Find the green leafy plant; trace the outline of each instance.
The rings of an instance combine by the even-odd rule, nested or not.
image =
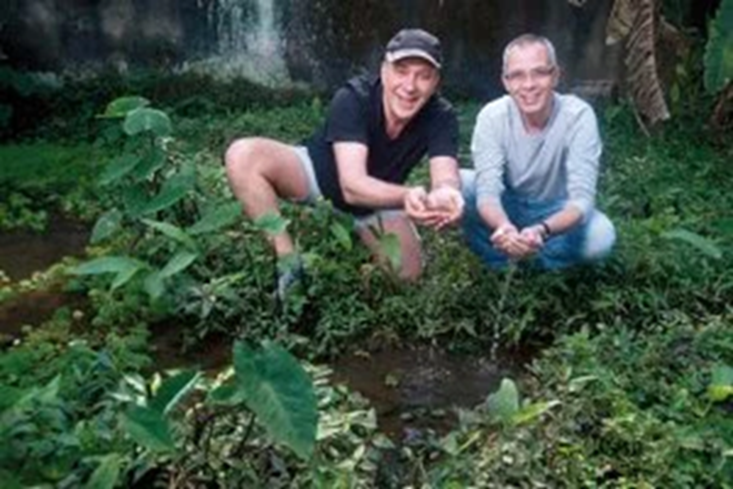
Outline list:
[[[312,384],[306,373],[294,358],[277,345],[267,344],[260,350],[254,350],[239,341],[234,347],[234,363],[236,375],[233,384],[228,384],[212,392],[212,400],[219,402],[243,404],[254,413],[275,439],[291,447],[300,458],[307,459],[312,455],[315,446],[317,421],[316,400]]]
[[[108,189],[116,198],[113,207],[99,217],[92,232],[91,244],[123,242],[126,254],[106,254],[78,266],[71,271],[74,275],[111,277],[110,290],[122,289],[144,292],[152,303],[166,304],[169,309],[183,308],[182,294],[172,292],[186,282],[186,289],[196,286],[191,284],[192,275],[187,273],[206,251],[206,245],[202,243],[208,233],[216,232],[236,222],[241,212],[239,207],[230,204],[218,205],[216,200],[198,191],[196,171],[192,160],[177,154],[170,149],[172,128],[171,121],[164,112],[149,107],[149,102],[141,97],[123,97],[110,103],[100,117],[104,119],[122,120],[122,128],[128,139],[122,142],[123,153],[109,162],[100,178],[100,185]]]
[[[723,0],[714,19],[710,23],[704,61],[705,67],[705,73],[704,80],[706,89],[711,93],[716,94],[722,91],[733,79],[733,0]]]
[[[521,406],[518,390],[514,382],[510,379],[503,379],[499,390],[495,393],[489,395],[486,401],[486,408],[493,419],[500,422],[510,424],[518,424],[528,422],[560,403],[556,401],[529,404]]]

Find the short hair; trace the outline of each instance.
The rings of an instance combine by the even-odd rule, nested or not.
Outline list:
[[[515,48],[522,47],[533,44],[542,44],[546,49],[551,66],[557,67],[557,61],[555,49],[552,43],[546,37],[529,33],[520,36],[512,40],[504,49],[502,59],[502,73],[505,73],[508,60],[510,54]]]

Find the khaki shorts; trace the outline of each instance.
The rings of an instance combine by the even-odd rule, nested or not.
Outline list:
[[[318,185],[312,160],[305,146],[292,146],[301,163],[301,166],[307,178],[309,187],[307,196],[298,202],[314,205],[318,200],[324,198]],[[370,214],[362,216],[353,216],[355,223],[356,229],[379,227],[379,223],[397,218],[407,218],[403,209],[382,209],[376,210]]]

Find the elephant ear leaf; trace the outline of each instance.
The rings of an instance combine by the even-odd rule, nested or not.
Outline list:
[[[130,111],[140,108],[146,107],[150,104],[149,100],[139,96],[124,96],[114,100],[108,104],[103,114],[97,116],[100,118],[124,118]]]
[[[234,363],[238,387],[248,408],[255,413],[259,421],[268,431],[274,439],[288,446],[302,459],[307,459],[312,455],[315,445],[318,419],[317,402],[312,380],[294,357],[280,346],[267,343],[260,349],[255,350],[238,341],[234,347]]]
[[[715,18],[710,24],[704,59],[705,70],[704,79],[705,89],[712,94],[716,94],[725,88],[733,79],[733,0],[723,0]]]
[[[159,110],[145,107],[141,107],[127,113],[123,126],[123,130],[127,135],[131,136],[148,131],[159,137],[169,136],[172,132],[172,125],[168,116],[163,112]]]

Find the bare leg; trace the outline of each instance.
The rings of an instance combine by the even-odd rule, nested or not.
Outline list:
[[[278,198],[298,200],[306,198],[309,190],[308,183],[300,162],[292,147],[274,140],[262,138],[249,138],[238,140],[231,144],[225,154],[226,170],[230,186],[234,194],[243,205],[245,213],[253,220],[267,213],[280,214]],[[283,256],[294,252],[294,244],[287,231],[272,237],[271,242],[277,255]]]
[[[396,216],[383,219],[382,224],[384,233],[391,233],[396,235],[400,243],[401,259],[401,267],[398,273],[400,278],[407,281],[415,281],[420,278],[422,271],[422,266],[421,245],[419,236],[413,224],[407,217],[401,216]],[[383,261],[387,259],[381,249],[377,238],[370,228],[366,227],[358,230],[361,239],[364,243],[379,260]]]

